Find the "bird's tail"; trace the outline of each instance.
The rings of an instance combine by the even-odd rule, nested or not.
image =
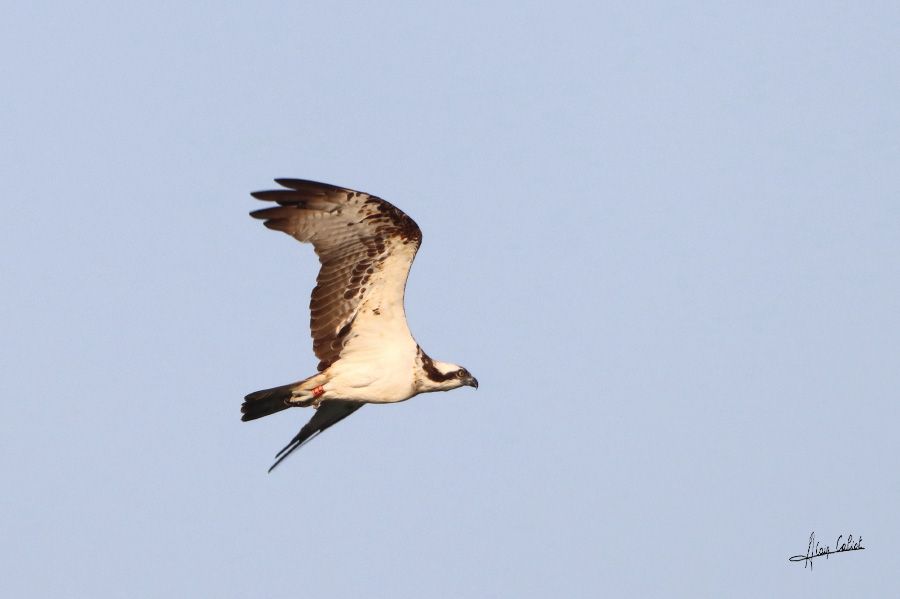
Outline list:
[[[251,393],[246,396],[241,408],[242,416],[242,421],[249,421],[276,413],[291,407],[292,390],[300,383],[295,382],[277,387],[258,391]]]

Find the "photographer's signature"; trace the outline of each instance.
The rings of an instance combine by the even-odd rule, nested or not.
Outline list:
[[[848,535],[845,540],[844,535],[840,535],[835,543],[835,550],[828,546],[821,546],[819,542],[815,539],[815,531],[810,534],[808,549],[806,555],[796,555],[789,558],[790,562],[804,562],[804,568],[809,566],[812,571],[814,558],[824,556],[827,560],[829,555],[845,552],[863,550],[862,540],[861,536],[855,539],[852,534]]]

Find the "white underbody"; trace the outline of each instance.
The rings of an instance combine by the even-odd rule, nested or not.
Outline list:
[[[321,399],[340,399],[374,403],[392,403],[406,400],[417,394],[415,371],[416,366],[417,344],[407,331],[404,338],[389,332],[396,327],[392,321],[397,321],[382,310],[379,318],[385,324],[368,332],[365,328],[365,323],[355,323],[351,335],[359,335],[350,339],[339,360],[320,374],[326,381],[323,386],[325,392]],[[406,328],[405,319],[401,319],[402,328]]]
[[[379,289],[379,293],[371,294],[360,304],[354,318],[350,333],[338,360],[325,370],[307,380],[293,393],[298,403],[309,404],[311,399],[322,401],[336,399],[374,403],[391,403],[405,401],[423,390],[417,383],[417,358],[418,346],[408,328],[402,303],[403,291],[408,263],[401,259],[388,259],[374,275],[373,287]],[[312,390],[321,384],[325,393],[312,399]],[[402,298],[399,302],[387,298]]]

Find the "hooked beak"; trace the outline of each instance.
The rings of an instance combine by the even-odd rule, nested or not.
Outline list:
[[[465,385],[470,386],[476,389],[478,388],[478,382],[476,378],[471,376],[466,379],[464,383]]]

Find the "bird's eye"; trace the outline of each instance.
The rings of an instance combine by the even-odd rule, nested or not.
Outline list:
[[[465,369],[461,369],[456,372],[457,379],[458,378],[463,378],[467,376],[467,372]]]

